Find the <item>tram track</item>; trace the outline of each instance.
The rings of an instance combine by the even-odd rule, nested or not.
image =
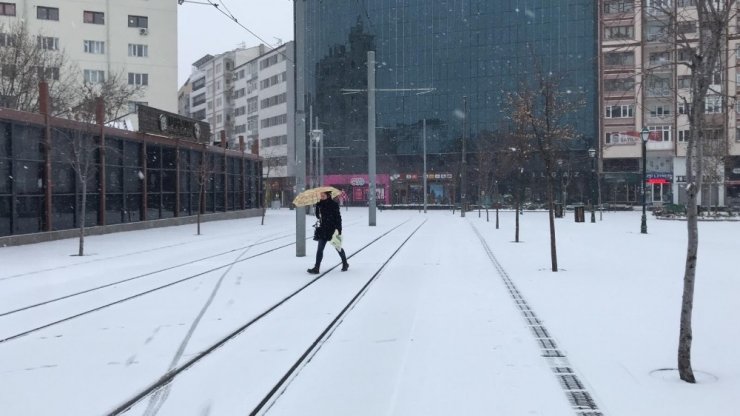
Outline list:
[[[166,387],[179,375],[212,354],[227,343],[237,337],[250,327],[259,322],[276,310],[303,292],[337,268],[339,264],[325,270],[313,279],[274,303],[255,316],[208,347],[193,355],[189,360],[167,372],[138,393],[111,411],[107,414],[112,416],[126,413],[136,404]],[[427,220],[418,225],[411,233],[352,298],[342,309],[329,326],[325,328],[317,339],[308,350],[309,354],[305,353],[299,358],[299,363],[309,359],[310,351],[319,344],[321,339],[329,335],[336,326],[341,323],[341,319],[363,295],[371,284],[403,246]],[[408,222],[407,220],[390,229],[357,250],[347,258],[350,259],[356,256]],[[301,366],[294,364],[289,371],[267,395],[274,394],[290,377],[290,373],[295,371]],[[260,401],[262,407],[269,402],[269,397]]]
[[[34,333],[108,308],[117,305],[181,284],[217,271],[227,269],[235,265],[273,252],[294,245],[295,241],[274,247],[255,254],[192,274],[182,278],[152,287],[142,291],[137,291],[130,295],[67,316],[44,324],[8,335],[0,339],[0,346],[4,343],[18,339]],[[57,302],[92,293],[100,290],[135,281],[145,277],[149,277],[181,267],[188,266],[207,260],[233,253],[239,250],[248,250],[252,247],[295,235],[296,234],[288,234],[265,241],[248,245],[165,268],[124,279],[81,291],[28,305],[1,313],[0,318],[37,308],[50,305]]]

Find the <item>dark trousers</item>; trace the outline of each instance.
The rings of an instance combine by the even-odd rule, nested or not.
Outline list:
[[[320,267],[321,261],[322,263],[324,249],[328,241],[319,239],[318,242],[315,265],[316,268]],[[342,264],[346,264],[347,262],[345,253],[343,249],[338,251],[342,261]]]

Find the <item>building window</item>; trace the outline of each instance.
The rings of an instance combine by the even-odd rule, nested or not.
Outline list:
[[[236,116],[241,116],[246,114],[246,106],[240,106],[235,109],[234,114]]]
[[[691,62],[692,58],[695,54],[695,49],[691,48],[684,48],[680,50],[679,50],[677,54],[677,61],[680,62]]]
[[[48,20],[59,21],[59,8],[39,6],[37,8],[37,19],[42,20]]]
[[[678,7],[695,7],[696,3],[695,0],[677,0],[676,2]]]
[[[264,69],[269,67],[278,63],[278,59],[279,55],[273,55],[261,61],[260,62],[260,69]]]
[[[634,117],[634,105],[612,105],[607,107],[606,105],[605,118],[629,118]]]
[[[634,66],[634,52],[630,51],[628,52],[609,52],[604,55],[604,62],[605,66],[611,67],[620,66],[618,67],[627,66]]]
[[[206,84],[205,77],[204,77],[197,80],[192,83],[192,87],[193,91],[195,91],[205,87]]]
[[[648,127],[651,132],[650,136],[650,140],[657,141],[670,142],[672,139],[671,134],[672,126],[650,126]]]
[[[234,98],[240,98],[244,97],[246,93],[245,88],[241,88],[234,91]]]
[[[144,16],[139,16],[129,15],[128,18],[128,27],[139,28],[148,28],[148,17]]]
[[[678,114],[684,115],[688,114],[687,110],[688,106],[689,105],[685,102],[680,102],[678,105]]]
[[[650,65],[664,65],[670,63],[670,52],[653,52],[649,54],[649,61]]]
[[[690,130],[679,130],[678,132],[678,136],[677,141],[680,142],[688,142],[690,134]]]
[[[84,40],[84,52],[92,54],[105,54],[105,42],[101,41],[88,40]]]
[[[140,44],[128,44],[128,56],[133,57],[148,57],[148,45]]]
[[[605,40],[617,40],[634,39],[634,26],[612,26],[607,28],[606,26],[604,36]]]
[[[44,80],[59,80],[60,76],[59,67],[37,67],[38,74],[38,78]]]
[[[192,107],[195,107],[204,104],[206,101],[206,93],[202,93],[192,98]]]
[[[287,124],[287,114],[282,114],[284,115],[280,115],[263,119],[261,121],[261,128],[266,128],[283,124]]]
[[[655,105],[650,108],[650,116],[653,117],[661,117],[670,116],[671,113],[670,108],[668,105]]]
[[[83,11],[83,22],[85,23],[96,24],[104,24],[104,13],[102,12],[88,11]]]
[[[83,72],[84,81],[87,83],[103,83],[105,80],[105,72],[102,70],[91,70],[85,69]]]
[[[685,34],[696,33],[697,29],[697,22],[695,21],[682,21],[677,23],[677,27],[676,29],[677,33],[681,34]]]
[[[59,38],[52,37],[38,36],[37,38],[38,48],[45,50],[59,50]]]
[[[147,86],[148,84],[148,74],[144,73],[128,73],[128,84],[130,85],[143,86]]]
[[[16,7],[15,3],[0,3],[0,15],[9,16],[16,16]]]
[[[218,114],[216,117],[216,122],[217,124],[221,124],[223,120],[223,116],[222,114]]]
[[[617,78],[615,79],[604,79],[604,90],[608,92],[630,92],[634,91],[634,78]]]
[[[670,95],[671,91],[671,81],[670,77],[666,76],[661,76],[653,75],[647,77],[647,96],[666,96]]]
[[[254,113],[258,111],[258,97],[249,97],[247,101],[247,110],[249,114],[250,114]]]
[[[705,101],[705,113],[722,113],[722,96],[716,95],[707,95]]]
[[[634,10],[634,0],[606,0],[604,4],[604,14],[614,14],[619,13],[630,12]]]
[[[215,101],[216,107],[217,108],[218,108],[222,107],[223,102],[222,97],[217,97]]]

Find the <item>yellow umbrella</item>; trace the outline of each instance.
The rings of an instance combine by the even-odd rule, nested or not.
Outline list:
[[[336,188],[329,186],[324,186],[320,187],[308,189],[302,192],[294,198],[293,203],[296,207],[306,206],[316,204],[320,199],[320,193],[331,192],[331,197],[334,198],[342,194],[342,191]]]

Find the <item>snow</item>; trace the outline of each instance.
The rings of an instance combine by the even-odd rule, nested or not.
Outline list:
[[[500,229],[495,229],[495,213],[468,212],[465,219],[449,211],[378,211],[376,227],[368,227],[367,208],[342,209],[349,272],[339,271],[339,258],[329,246],[325,252],[322,277],[183,372],[165,388],[133,405],[125,415],[248,415],[314,341],[319,347],[278,390],[280,394],[262,409],[267,415],[576,415],[552,368],[554,361],[570,365],[604,415],[736,415],[740,404],[740,338],[736,236],[740,230],[740,222],[701,222],[693,327],[693,365],[699,381],[695,386],[679,381],[675,369],[686,238],[686,222],[648,218],[648,234],[640,234],[640,212],[605,212],[598,222],[574,223],[572,212],[556,222],[559,272],[551,272],[547,213],[526,211],[521,219],[521,242],[514,243],[514,212],[500,212]],[[269,210],[263,226],[259,218],[203,223],[200,237],[192,225],[86,237],[86,256],[78,258],[76,239],[0,248],[0,341],[0,396],[0,415],[106,415],[170,371],[197,356],[315,278],[304,271],[313,265],[315,242],[307,240],[307,257],[295,257],[295,210]],[[547,358],[505,284],[509,278],[566,358],[557,361]],[[129,296],[131,299],[22,336],[15,335]],[[94,291],[9,314],[20,308],[105,285]],[[322,331],[336,318],[339,324],[322,337]],[[491,258],[478,238],[478,234],[489,244]],[[360,292],[344,314],[339,313]]]

